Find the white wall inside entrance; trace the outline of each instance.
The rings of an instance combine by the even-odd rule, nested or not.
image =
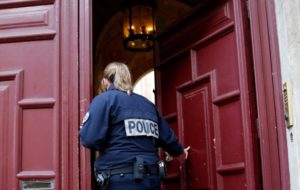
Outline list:
[[[139,79],[137,81],[135,85],[134,86],[134,92],[136,93],[144,96],[152,102],[155,103],[155,98],[153,90],[155,89],[154,72],[153,70],[143,76]]]
[[[291,85],[292,93],[292,103],[294,122],[294,126],[287,130],[287,134],[289,163],[290,178],[291,186],[291,190],[300,190],[300,122],[300,56],[300,0],[275,0],[277,25],[278,35],[280,51],[282,82],[290,81]]]

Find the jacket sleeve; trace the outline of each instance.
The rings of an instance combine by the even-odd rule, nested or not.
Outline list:
[[[158,145],[163,149],[173,156],[178,156],[183,153],[183,146],[179,143],[177,138],[174,132],[169,126],[166,120],[158,113],[158,118],[160,130],[159,133]]]
[[[95,97],[91,104],[90,105],[86,114],[83,120],[81,129],[79,134],[81,139],[81,143],[84,147],[88,148],[92,148],[100,151],[100,152],[104,149],[106,140],[106,135],[109,128],[110,108],[108,104],[108,102],[102,95]]]

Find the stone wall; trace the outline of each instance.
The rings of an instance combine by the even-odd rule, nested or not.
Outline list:
[[[294,126],[288,129],[287,130],[288,152],[289,156],[289,166],[291,185],[291,190],[300,190],[300,122],[300,0],[275,0],[278,37],[279,41],[281,65],[282,83],[290,81],[291,86],[292,102],[292,106],[294,121]]]

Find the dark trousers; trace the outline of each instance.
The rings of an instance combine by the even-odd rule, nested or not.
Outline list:
[[[144,176],[143,180],[139,182],[135,182],[133,179],[133,175],[131,174],[117,174],[119,175],[114,175],[110,177],[109,185],[103,190],[160,190],[160,181],[159,176],[155,175],[144,175]]]

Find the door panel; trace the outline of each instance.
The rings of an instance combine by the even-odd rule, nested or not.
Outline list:
[[[239,85],[239,80],[237,62],[236,40],[235,37],[236,35],[232,28],[225,32],[229,32],[223,36],[219,37],[212,42],[208,44],[204,44],[199,46],[194,49],[194,53],[196,58],[197,72],[197,76],[200,76],[204,74],[213,70],[216,70],[217,83],[216,86],[218,94],[223,94],[232,91],[236,90]]]
[[[256,141],[255,112],[252,81],[251,68],[252,63],[249,57],[251,45],[247,43],[249,37],[248,33],[245,1],[231,0],[221,3],[210,9],[202,10],[203,14],[192,14],[176,27],[158,37],[159,55],[159,61],[157,65],[158,98],[159,106],[164,116],[168,117],[173,116],[172,122],[167,119],[174,130],[178,132],[179,139],[186,146],[191,146],[189,160],[178,159],[179,167],[169,163],[170,176],[164,183],[164,189],[171,189],[176,184],[182,189],[221,189],[229,190],[236,189],[260,189],[259,169]],[[179,173],[178,182],[169,180],[176,172]]]
[[[78,48],[77,5],[76,1],[68,2],[49,0],[21,0],[0,1],[0,126],[0,148],[1,152],[0,165],[0,189],[21,189],[25,187],[29,188],[66,189],[78,189],[79,180],[78,173],[78,140],[77,136],[79,124],[78,103],[78,95],[73,92],[78,92],[78,72],[77,59]]]
[[[196,83],[185,85],[179,89],[177,93],[179,118],[179,123],[182,123],[184,136],[184,143],[192,147],[189,156],[189,158],[186,164],[186,189],[215,189],[215,176],[212,174],[215,173],[215,166],[214,145],[214,138],[212,116],[212,108],[210,103],[211,101],[211,85],[210,83],[211,79],[209,74],[208,74],[196,82]]]
[[[16,146],[12,146],[17,143],[14,140],[17,132],[12,126],[16,126],[16,122],[19,117],[19,109],[15,105],[19,98],[21,90],[23,85],[22,81],[23,77],[23,70],[8,70],[0,72],[0,104],[1,102],[0,111],[1,111],[0,116],[0,127],[1,132],[0,139],[1,158],[0,167],[1,165],[0,174],[0,187],[14,187],[14,182],[16,166],[13,157],[15,153]]]
[[[186,53],[176,58],[176,61],[171,61],[172,64],[168,64],[164,65],[160,68],[161,72],[165,74],[161,76],[161,83],[163,86],[163,88],[161,88],[161,95],[162,93],[161,99],[165,106],[162,109],[163,114],[166,115],[174,114],[176,111],[176,93],[169,93],[175,91],[177,86],[187,81],[191,80],[191,76],[190,75],[191,69],[190,58],[188,53]],[[180,73],[180,77],[178,77],[174,74],[177,74]]]

